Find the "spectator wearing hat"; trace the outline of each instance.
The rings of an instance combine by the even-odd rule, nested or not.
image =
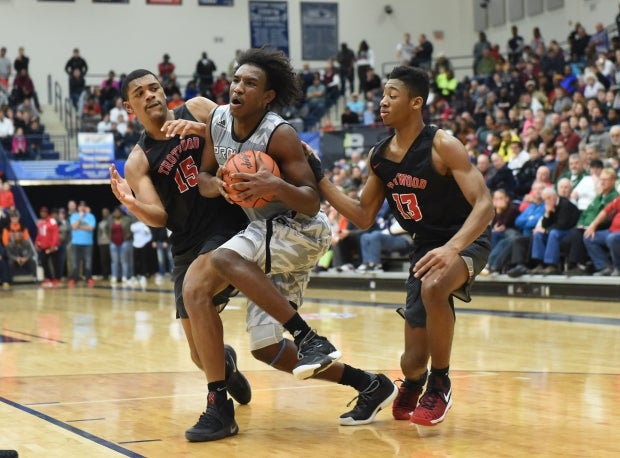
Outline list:
[[[84,276],[89,287],[94,287],[94,281],[92,278],[92,255],[94,240],[94,232],[96,228],[96,221],[85,201],[80,201],[77,208],[77,212],[73,213],[70,218],[71,230],[71,260],[72,270],[68,285],[70,288],[75,287],[78,277],[80,265],[82,265]]]
[[[44,206],[39,209],[40,218],[37,222],[37,234],[35,238],[35,244],[44,273],[44,280],[41,286],[45,288],[57,287],[59,283],[60,273],[57,271],[60,239],[59,238],[59,230],[57,222],[50,214],[48,208]]]
[[[360,100],[359,95],[355,93],[350,94],[351,100],[347,102],[347,106],[350,108],[351,112],[352,112],[358,115],[358,118],[362,116],[363,113],[365,108],[365,104],[364,101]]]
[[[583,88],[583,94],[586,99],[596,98],[599,90],[604,90],[605,86],[598,80],[596,75],[591,70],[584,75],[585,84]]]

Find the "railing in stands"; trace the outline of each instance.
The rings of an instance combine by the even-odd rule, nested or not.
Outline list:
[[[56,81],[53,86],[53,101],[54,111],[59,114],[61,121],[63,114],[61,109],[62,105],[62,89],[59,83]]]
[[[77,121],[74,107],[72,101],[68,98],[64,98],[64,110],[65,128],[67,132],[70,139],[75,137],[77,133]]]

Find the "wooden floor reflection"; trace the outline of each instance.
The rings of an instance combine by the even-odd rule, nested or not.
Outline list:
[[[457,322],[452,364],[454,406],[443,424],[430,429],[392,420],[390,411],[379,412],[375,424],[358,427],[339,427],[337,420],[355,394],[351,389],[318,381],[297,381],[251,359],[244,324],[244,299],[236,297],[223,314],[227,341],[237,349],[240,367],[254,387],[252,403],[235,408],[240,435],[213,443],[187,443],[182,433],[195,422],[205,403],[205,380],[191,363],[181,327],[174,317],[170,285],[161,288],[150,285],[147,291],[102,287],[48,290],[23,285],[0,295],[0,449],[16,449],[22,457],[192,457],[196,456],[316,457],[411,457],[620,456],[617,434],[620,422],[620,303],[606,302],[478,297],[470,304],[457,303]],[[393,310],[403,302],[404,293],[309,289],[302,312],[306,318],[343,351],[343,362],[398,378],[403,322]]]

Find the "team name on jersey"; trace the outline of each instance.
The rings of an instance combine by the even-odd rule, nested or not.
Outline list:
[[[229,157],[238,152],[235,148],[224,146],[215,146],[214,149],[215,158],[219,164],[224,164]]]
[[[414,177],[410,175],[406,174],[398,173],[391,181],[386,184],[388,188],[392,189],[396,186],[402,186],[411,188],[416,189],[425,189],[427,185],[427,180],[422,178]]]
[[[189,149],[197,150],[199,149],[200,141],[199,137],[187,137],[189,138],[182,139],[178,145],[168,153],[164,159],[161,163],[158,169],[158,173],[166,175],[169,175],[178,161],[181,154]]]

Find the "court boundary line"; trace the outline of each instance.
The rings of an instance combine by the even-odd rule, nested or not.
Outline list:
[[[50,416],[37,411],[19,403],[10,400],[4,397],[0,396],[0,402],[28,414],[32,415],[49,423],[59,427],[90,441],[119,453],[130,458],[146,458],[145,456],[125,448],[117,444],[82,430]]]

